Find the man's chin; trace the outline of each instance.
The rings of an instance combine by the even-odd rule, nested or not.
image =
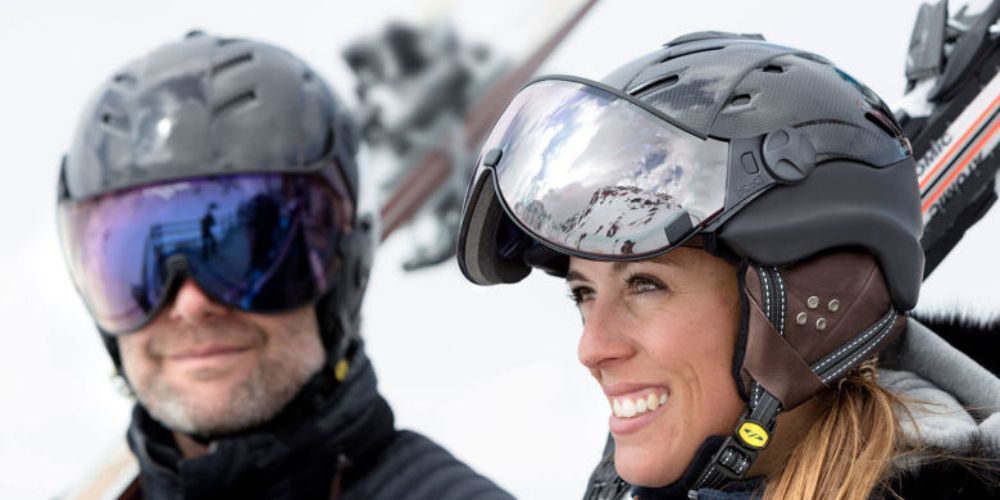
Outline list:
[[[138,384],[136,393],[143,405],[155,419],[171,430],[188,434],[215,435],[244,431],[267,421],[279,413],[301,388],[311,375],[304,370],[282,366],[245,355],[239,362],[211,363],[163,363],[161,371]]]
[[[161,401],[155,407],[145,406],[154,418],[170,430],[187,434],[211,436],[243,431],[253,427],[267,420],[273,416],[270,411],[244,401],[234,400],[231,392],[217,390],[198,393],[187,393],[185,398]]]
[[[156,420],[171,430],[191,434],[210,435],[230,433],[245,430],[273,416],[277,401],[265,401],[267,394],[259,389],[259,380],[253,380],[252,371],[234,370],[199,369],[191,372],[185,372],[158,386],[151,398],[144,398],[143,405]]]
[[[240,389],[241,384],[230,378],[215,378],[215,379],[200,381],[196,383],[187,384],[183,391],[184,406],[200,413],[211,414],[225,413],[229,408],[230,412],[234,405],[239,403],[239,399],[247,396]]]
[[[206,436],[210,437],[246,431],[268,420],[269,416],[261,415],[233,415],[229,408],[209,408],[193,412],[189,417],[190,425],[180,431],[188,434]]]

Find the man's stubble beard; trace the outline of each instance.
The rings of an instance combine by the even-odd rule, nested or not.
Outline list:
[[[315,371],[307,372],[303,365],[288,367],[283,363],[263,359],[248,377],[230,391],[224,405],[217,402],[206,403],[186,398],[180,390],[166,382],[162,377],[154,377],[146,390],[136,390],[138,399],[154,418],[171,430],[194,435],[216,435],[242,431],[263,423],[275,416],[296,394]]]
[[[261,357],[246,378],[235,385],[227,394],[224,401],[201,401],[166,380],[159,370],[133,386],[137,399],[154,418],[169,429],[187,434],[209,436],[232,433],[246,430],[269,421],[287,405],[311,377],[322,368],[324,356],[318,357],[302,350],[311,348],[299,338],[276,351]],[[218,375],[215,370],[209,368],[193,373],[193,379],[210,380]],[[306,332],[286,332],[280,334],[303,336]]]

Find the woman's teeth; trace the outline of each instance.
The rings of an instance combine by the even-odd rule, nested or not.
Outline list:
[[[649,393],[643,397],[638,397],[634,398],[624,397],[613,398],[612,407],[614,416],[621,418],[629,418],[637,416],[647,412],[651,412],[662,406],[666,403],[668,398],[666,393]]]

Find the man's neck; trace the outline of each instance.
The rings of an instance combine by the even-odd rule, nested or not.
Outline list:
[[[172,432],[175,442],[182,455],[186,459],[190,459],[202,456],[209,452],[208,446],[197,441],[184,433],[176,432]]]

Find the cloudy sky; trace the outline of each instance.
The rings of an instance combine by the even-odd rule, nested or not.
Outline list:
[[[6,321],[0,358],[0,471],[0,498],[49,498],[84,475],[121,444],[130,406],[109,383],[110,363],[64,269],[57,240],[54,207],[57,168],[87,97],[112,70],[138,55],[196,28],[226,35],[257,37],[285,46],[315,66],[350,103],[353,81],[338,53],[348,41],[377,29],[389,18],[429,19],[449,9],[463,36],[488,41],[514,57],[532,43],[575,2],[514,0],[504,2],[371,0],[362,2],[238,1],[147,3],[120,1],[0,0],[0,111],[0,135],[7,181],[0,183],[0,224],[5,234],[0,250],[0,309]],[[385,395],[395,407],[398,424],[423,431],[522,498],[578,498],[603,444],[608,411],[597,387],[575,359],[579,320],[559,280],[534,275],[518,286],[478,288],[465,283],[453,262],[411,275],[398,270],[409,243],[402,234],[381,248],[366,307],[366,338]],[[817,2],[682,2],[604,0],[543,67],[543,72],[569,73],[594,78],[682,33],[707,29],[764,33],[770,40],[822,53],[893,103],[902,96],[904,58],[918,2],[913,0]],[[963,308],[980,315],[1000,310],[1000,265],[993,256],[1000,241],[1000,210],[994,209],[925,284],[920,308]]]

